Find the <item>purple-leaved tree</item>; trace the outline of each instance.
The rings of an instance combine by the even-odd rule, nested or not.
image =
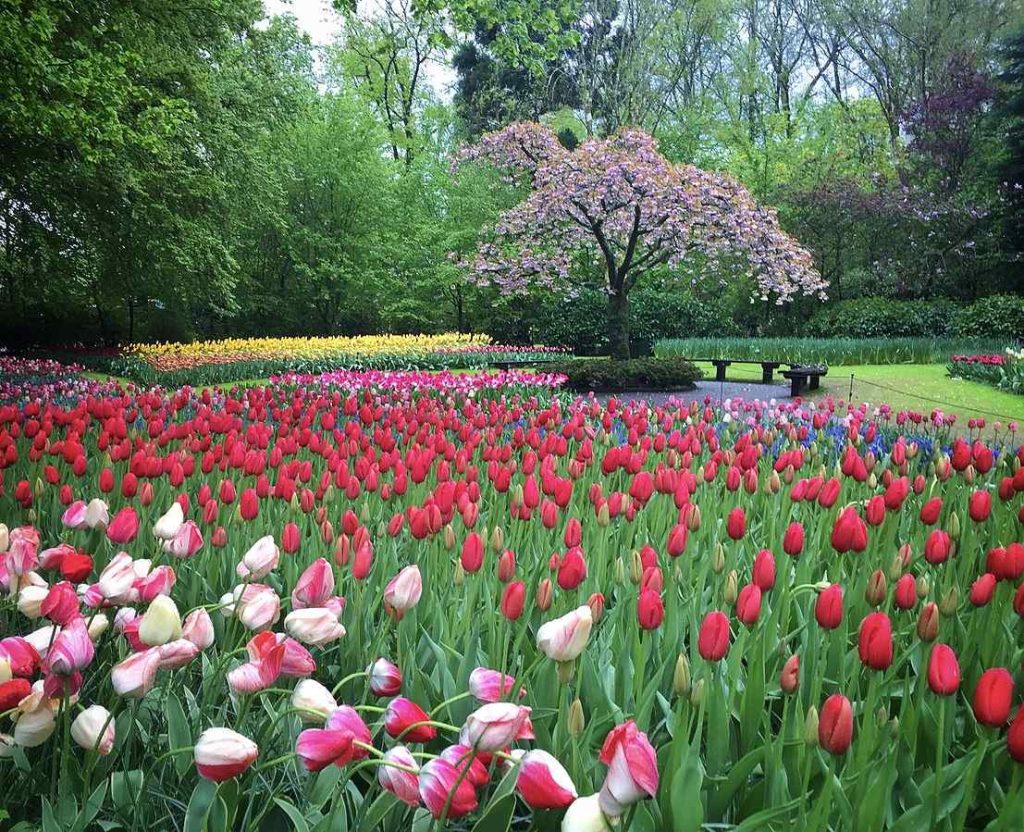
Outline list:
[[[573,294],[573,265],[581,255],[593,257],[606,275],[610,354],[619,359],[629,358],[629,292],[646,273],[659,266],[679,267],[690,255],[700,254],[712,264],[726,254],[743,254],[761,300],[784,304],[799,294],[824,296],[827,284],[814,269],[811,256],[780,228],[774,210],[758,206],[748,191],[729,177],[686,165],[673,165],[658,152],[654,138],[638,129],[621,130],[607,139],[589,139],[571,152],[562,147],[553,131],[537,123],[515,123],[461,149],[456,161],[485,160],[497,165],[509,180],[529,185],[529,193],[521,203],[503,213],[488,239],[480,244],[474,258],[463,262],[475,284],[496,286],[504,293],[522,292],[532,285]]]

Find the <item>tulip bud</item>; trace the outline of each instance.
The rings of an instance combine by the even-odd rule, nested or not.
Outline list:
[[[549,578],[544,578],[539,583],[536,596],[536,605],[539,610],[546,611],[550,608],[553,598],[553,592],[552,583]]]
[[[598,526],[603,528],[608,526],[610,523],[610,511],[607,502],[603,502],[598,509],[596,517],[596,521]]]
[[[939,610],[937,606],[934,602],[929,602],[922,607],[917,624],[917,632],[919,639],[926,642],[930,642],[934,641],[938,634],[939,626]]]
[[[586,723],[581,700],[577,696],[571,704],[568,714],[567,723],[569,735],[575,738],[581,736],[585,729]]]
[[[70,733],[72,738],[80,747],[91,751],[95,749],[99,755],[106,756],[111,752],[115,739],[115,729],[113,720],[109,711],[104,707],[97,705],[92,705],[84,710],[77,716],[72,724]]]
[[[819,717],[816,707],[812,705],[808,710],[806,715],[804,729],[804,740],[807,745],[812,747],[817,745],[819,740],[818,734],[819,730]]]
[[[949,518],[947,531],[951,539],[955,541],[959,540],[961,533],[961,526],[958,512],[952,512]]]
[[[917,579],[917,584],[916,588],[919,599],[923,599],[927,597],[930,590],[930,582],[927,575],[923,575]]]
[[[465,571],[462,565],[461,561],[455,561],[453,577],[453,584],[458,587],[462,586],[465,580]]]
[[[894,556],[889,568],[888,575],[889,580],[896,581],[903,575],[903,567],[902,560],[898,554]]]
[[[673,677],[673,689],[677,696],[683,696],[690,692],[691,686],[691,677],[690,666],[687,657],[681,652],[676,661]]]
[[[903,543],[898,550],[898,555],[901,561],[901,565],[905,568],[909,566],[912,560],[913,554],[909,543]]]
[[[616,560],[615,569],[615,580],[617,584],[621,585],[625,584],[626,579],[625,576],[625,567],[623,559],[620,555]]]
[[[876,717],[876,724],[881,728],[887,724],[889,717],[888,711],[884,705],[880,705],[876,712],[875,719]]]
[[[701,678],[695,683],[694,683],[690,692],[690,701],[693,706],[698,707],[704,703],[705,699],[705,692],[706,688],[705,679]]]
[[[712,569],[715,574],[720,574],[724,571],[726,564],[726,556],[725,549],[722,543],[718,542],[714,547],[712,561]]]
[[[450,551],[454,549],[456,542],[455,531],[450,523],[444,527],[444,545],[447,550]]]
[[[957,610],[959,601],[959,591],[955,586],[951,586],[939,602],[939,611],[945,616],[954,616]]]
[[[886,579],[884,573],[880,570],[875,570],[870,577],[865,592],[865,598],[868,603],[873,606],[878,607],[885,601],[887,588]]]
[[[639,584],[643,576],[644,570],[642,559],[638,551],[634,550],[631,555],[630,575],[630,579],[633,584]]]
[[[727,575],[723,592],[724,602],[729,605],[734,604],[738,596],[738,575],[736,570],[731,570]]]
[[[495,526],[491,533],[490,540],[490,545],[493,552],[497,554],[501,552],[504,547],[504,532],[500,526]]]

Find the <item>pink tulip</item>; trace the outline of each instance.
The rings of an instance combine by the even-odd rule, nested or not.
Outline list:
[[[96,586],[96,591],[105,602],[113,604],[125,604],[133,600],[132,593],[137,576],[133,567],[133,561],[130,555],[124,552],[120,552],[114,556],[100,574]]]
[[[534,749],[524,754],[520,761],[516,785],[519,792],[526,803],[533,809],[560,809],[568,807],[578,795],[575,787],[569,774],[556,758],[547,752],[539,749]]]
[[[213,644],[215,636],[212,620],[207,610],[203,608],[199,608],[189,613],[184,619],[182,627],[182,637],[196,645],[201,650],[205,649]]]
[[[630,720],[614,728],[606,738],[599,756],[600,761],[609,767],[600,792],[599,800],[602,811],[609,817],[619,817],[634,803],[647,797],[653,797],[657,792],[659,780],[655,753],[646,735]]]
[[[341,767],[354,760],[364,759],[369,754],[368,750],[358,744],[369,745],[372,740],[369,730],[358,714],[350,706],[341,706],[329,716],[325,729],[307,729],[301,732],[296,743],[296,752],[307,770],[318,771],[332,764]]]
[[[140,652],[134,653],[113,667],[111,671],[111,681],[114,689],[117,694],[131,698],[143,698],[153,686],[160,663],[160,653],[159,648],[149,648]]]
[[[422,596],[422,579],[418,566],[412,565],[404,568],[386,585],[384,592],[384,602],[386,606],[397,613],[399,617],[403,613],[416,606]]]
[[[0,640],[0,661],[4,661],[9,667],[12,676],[17,677],[30,678],[35,674],[40,664],[40,655],[33,645],[22,636],[12,636]]]
[[[159,658],[159,668],[171,670],[186,666],[199,655],[200,649],[197,645],[183,638],[179,638],[157,647]]]
[[[235,614],[246,628],[253,631],[260,631],[268,629],[280,618],[280,599],[276,593],[271,587],[261,584],[246,584],[239,593],[236,588],[235,599]]]
[[[165,542],[163,546],[165,551],[181,559],[187,559],[193,557],[201,548],[204,541],[201,533],[194,521],[187,520],[180,528],[173,538]]]
[[[419,795],[419,780],[418,776],[419,766],[409,750],[404,746],[399,745],[393,747],[386,752],[377,770],[378,781],[382,787],[393,794],[400,800],[412,807],[416,807],[420,804]]]
[[[475,753],[473,748],[464,744],[457,744],[446,747],[438,757],[452,764],[460,774],[468,767],[466,779],[477,788],[485,786],[489,781],[490,777],[488,769],[483,761],[488,755],[484,753]]]
[[[87,504],[81,499],[70,504],[63,514],[61,519],[62,525],[69,529],[80,530],[87,528],[86,518]]]
[[[419,779],[419,792],[423,803],[435,819],[440,818],[447,804],[446,818],[451,819],[462,817],[477,808],[476,792],[472,784],[465,779],[458,783],[460,776],[458,770],[450,763],[444,760],[435,758],[426,763],[420,770]]]
[[[84,618],[78,617],[60,630],[46,656],[44,671],[60,675],[68,675],[87,667],[91,662],[96,651],[89,635]]]
[[[469,691],[473,697],[482,702],[497,702],[509,693],[515,685],[515,678],[484,667],[477,667],[469,676]],[[521,699],[526,693],[525,689],[520,689],[519,695]]]
[[[478,751],[491,752],[501,750],[518,739],[532,738],[532,726],[530,722],[530,708],[506,702],[497,702],[483,705],[468,716],[460,734],[460,743],[473,747]]]
[[[368,669],[370,690],[377,697],[389,697],[397,695],[401,690],[403,682],[401,670],[393,663],[383,658],[378,658]]]
[[[70,582],[64,581],[51,587],[41,603],[39,609],[40,614],[57,625],[64,626],[69,624],[76,618],[80,618],[80,612],[78,595]]]
[[[258,756],[258,746],[247,738],[227,728],[219,727],[208,729],[201,734],[194,747],[194,757],[198,774],[205,779],[217,782],[221,782],[236,776],[248,769]]]
[[[286,616],[284,624],[285,629],[288,634],[302,643],[314,646],[322,646],[345,636],[345,627],[338,622],[337,615],[327,608],[304,608],[294,610]]]
[[[137,535],[139,527],[139,520],[135,509],[131,507],[124,507],[111,520],[106,530],[106,535],[111,542],[118,545],[124,545],[134,540]]]
[[[133,587],[138,594],[138,601],[142,603],[149,603],[159,595],[170,595],[176,581],[176,574],[170,566],[161,565],[144,576],[135,580]]]
[[[9,548],[5,559],[7,567],[11,575],[22,576],[32,572],[38,566],[38,535],[25,533],[19,534],[24,527],[11,533]]]
[[[537,630],[537,647],[554,661],[565,662],[572,661],[580,655],[586,646],[593,624],[592,609],[587,605],[583,605],[561,617],[545,623]]]
[[[307,567],[300,576],[292,593],[292,608],[297,610],[309,608],[324,607],[333,595],[335,582],[333,570],[327,560],[323,558],[319,558]]]
[[[272,535],[268,535],[259,539],[243,556],[242,561],[236,566],[236,573],[243,581],[259,581],[268,575],[277,567],[280,557],[280,553]]]

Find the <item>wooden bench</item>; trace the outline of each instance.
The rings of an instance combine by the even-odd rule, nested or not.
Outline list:
[[[712,364],[716,369],[715,381],[722,382],[726,381],[726,368],[732,364],[759,364],[762,369],[762,383],[768,384],[773,382],[774,373],[784,362],[764,360],[717,359],[716,359],[694,359],[698,361],[705,361]]]
[[[817,390],[820,386],[820,380],[822,376],[827,375],[828,368],[821,365],[792,365],[791,369],[782,373],[783,377],[791,382],[791,397],[798,397],[805,387],[810,390]]]
[[[561,357],[517,359],[496,360],[490,362],[490,367],[499,370],[508,370],[517,368],[538,366],[557,362]]]

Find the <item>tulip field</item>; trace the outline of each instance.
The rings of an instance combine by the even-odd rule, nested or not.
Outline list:
[[[1024,821],[1024,456],[1014,431],[820,402],[639,403],[570,396],[555,377],[518,372],[499,377],[342,372],[283,376],[250,388],[148,389],[64,379],[56,366],[41,364],[1,392],[0,453],[0,828],[16,830],[306,830],[347,832],[679,830],[1022,830]]]

